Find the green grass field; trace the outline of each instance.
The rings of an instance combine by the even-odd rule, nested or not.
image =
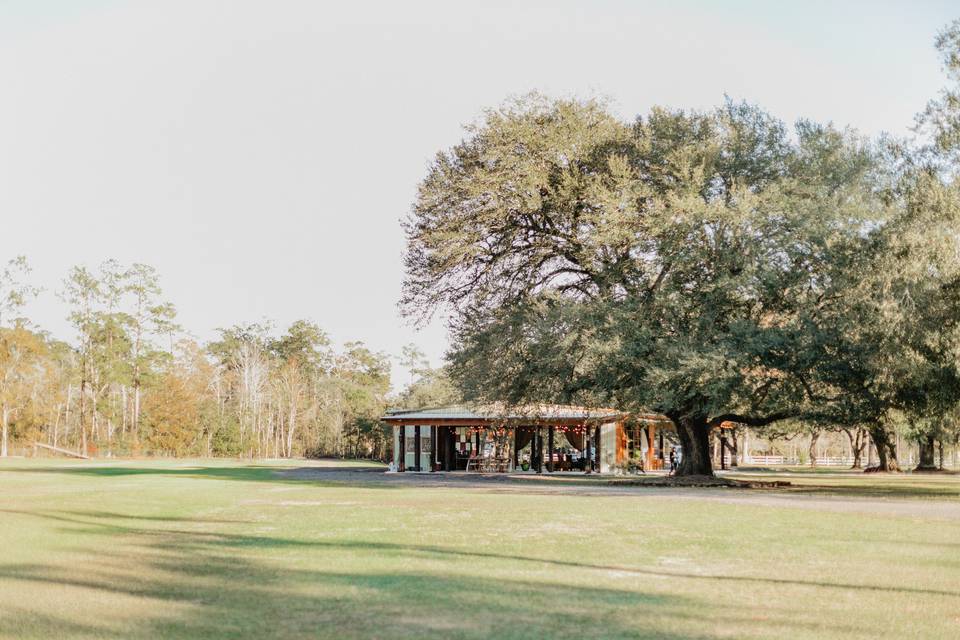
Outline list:
[[[798,482],[799,488],[775,490],[615,488],[593,481],[564,483],[531,481],[430,482],[366,472],[288,473],[290,466],[229,461],[120,461],[108,463],[43,460],[0,461],[0,635],[5,638],[270,638],[427,638],[960,638],[960,476],[881,477],[844,474],[772,474]]]

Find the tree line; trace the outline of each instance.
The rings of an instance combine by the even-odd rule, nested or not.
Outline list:
[[[360,342],[351,342],[338,349],[316,324],[302,319],[278,333],[267,323],[242,324],[219,330],[217,339],[202,344],[186,336],[178,324],[175,307],[163,297],[157,270],[145,264],[122,265],[111,259],[93,270],[80,266],[71,269],[58,294],[68,308],[68,317],[77,335],[74,342],[61,341],[36,327],[22,313],[25,305],[39,290],[30,283],[30,269],[25,257],[12,259],[0,274],[0,457],[39,443],[87,455],[255,456],[260,457],[321,456],[384,457],[388,443],[379,424],[390,389],[390,359],[386,354],[373,351]],[[406,359],[428,372],[421,354],[410,347]]]
[[[897,469],[894,433],[902,433],[920,443],[921,467],[932,467],[935,445],[957,440],[960,384],[960,20],[942,31],[936,42],[951,83],[917,118],[916,137],[871,139],[833,125],[800,120],[792,128],[756,106],[731,100],[709,112],[657,108],[631,121],[621,120],[600,100],[552,100],[534,93],[489,111],[460,144],[436,155],[404,226],[407,238],[403,310],[416,320],[447,312],[452,333],[451,376],[468,399],[611,404],[630,411],[658,411],[674,421],[683,452],[680,474],[711,474],[710,435],[722,423],[782,431],[837,429],[847,432],[860,451],[866,433],[877,448],[881,470]]]

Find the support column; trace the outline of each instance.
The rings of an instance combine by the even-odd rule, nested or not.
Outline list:
[[[519,453],[517,445],[518,441],[518,435],[519,427],[515,427],[514,429],[513,448],[513,469],[516,470],[519,468]]]
[[[399,450],[398,467],[397,465],[398,472],[402,472],[406,471],[405,465],[406,453],[405,449],[406,433],[406,425],[401,425],[400,427],[398,443]]]
[[[721,470],[726,470],[725,456],[727,448],[727,440],[726,436],[723,432],[722,428],[717,428],[721,431],[718,435],[719,440],[720,458],[720,462]]]
[[[651,422],[647,424],[646,429],[648,445],[646,458],[647,470],[652,470],[654,466],[654,455],[655,435],[656,427],[654,423]]]
[[[415,425],[414,430],[415,458],[414,463],[415,471],[421,471],[421,438],[420,425]]]
[[[431,433],[431,472],[437,472],[437,455],[438,445],[437,441],[438,429],[435,425],[430,427]]]
[[[593,450],[589,428],[584,431],[585,452],[584,461],[585,473],[591,473],[592,469]]]
[[[601,473],[601,427],[597,426],[594,430],[595,448],[595,457],[596,469],[597,473]]]
[[[659,458],[662,463],[665,459],[664,444],[664,436],[662,428],[659,433]]]
[[[552,474],[555,470],[554,453],[554,449],[555,427],[551,425],[548,429],[548,471]]]
[[[537,473],[542,473],[543,469],[543,453],[542,432],[541,427],[536,427],[534,437],[536,458],[536,469]]]

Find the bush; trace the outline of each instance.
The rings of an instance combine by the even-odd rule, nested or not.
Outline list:
[[[226,423],[217,426],[214,430],[211,439],[211,453],[216,456],[237,456],[241,454],[240,436],[238,426],[234,423]]]

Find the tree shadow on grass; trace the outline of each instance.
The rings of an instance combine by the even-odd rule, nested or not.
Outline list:
[[[73,522],[69,531],[76,535],[100,533],[105,544],[93,544],[99,563],[78,567],[39,563],[0,564],[0,584],[14,592],[25,585],[56,590],[60,598],[78,598],[61,610],[0,603],[0,636],[133,638],[137,637],[272,638],[305,637],[478,638],[661,638],[675,640],[715,637],[706,631],[675,631],[678,625],[692,630],[703,604],[696,600],[643,590],[531,580],[523,575],[494,575],[491,567],[476,563],[465,573],[463,561],[450,557],[418,570],[417,553],[399,546],[393,549],[367,545],[339,546],[252,535],[236,535],[125,526],[114,517],[57,515],[56,523]],[[255,556],[244,550],[250,546],[275,551],[297,547],[306,555],[328,552],[306,569],[286,554],[278,563],[275,555]],[[131,609],[131,602],[140,606],[135,619],[123,623],[103,613]],[[347,553],[364,560],[348,571]]]
[[[960,590],[925,589],[899,585],[880,585],[864,583],[842,583],[759,576],[688,573],[624,565],[603,564],[546,557],[537,557],[460,548],[429,545],[357,540],[300,540],[273,536],[226,533],[218,531],[207,532],[173,528],[151,529],[115,522],[119,520],[140,520],[140,516],[131,516],[99,511],[39,511],[35,512],[14,512],[24,515],[48,519],[71,525],[69,532],[77,534],[127,534],[136,536],[140,539],[151,539],[153,548],[172,550],[182,549],[263,547],[278,548],[330,549],[355,552],[373,552],[383,556],[403,556],[426,560],[447,557],[475,562],[478,566],[489,560],[548,565],[576,570],[591,570],[655,578],[666,578],[708,581],[758,583],[771,585],[813,587],[817,588],[960,598]],[[238,521],[151,517],[151,521],[210,523],[237,523]]]
[[[106,638],[167,637],[240,638],[374,637],[525,638],[622,638],[707,639],[730,634],[714,631],[718,622],[754,637],[772,637],[788,628],[814,636],[823,631],[862,635],[863,623],[802,622],[797,611],[764,606],[762,619],[749,607],[732,609],[713,606],[709,598],[731,581],[753,583],[771,588],[792,587],[862,590],[895,598],[911,595],[960,597],[960,593],[864,584],[841,584],[784,579],[693,574],[443,546],[350,540],[299,540],[272,536],[189,530],[189,524],[221,523],[197,518],[130,517],[105,511],[50,511],[24,514],[49,520],[88,545],[74,551],[96,555],[98,562],[78,567],[64,564],[0,563],[0,587],[13,595],[24,587],[56,590],[69,606],[61,610],[0,601],[0,636],[30,637],[91,636]],[[656,588],[664,579],[702,581],[703,598],[665,594]],[[121,611],[134,611],[126,621],[109,617],[116,604]]]
[[[617,590],[465,576],[448,576],[388,571],[363,573],[293,569],[278,571],[241,559],[191,553],[177,558],[154,557],[153,562],[161,577],[137,579],[97,569],[82,577],[46,566],[16,565],[0,568],[0,579],[72,587],[101,599],[132,597],[150,602],[130,627],[84,624],[96,637],[231,638],[369,638],[378,637],[403,638],[445,637],[452,638],[660,638],[670,640],[714,638],[713,634],[670,630],[680,620],[689,620],[699,604],[680,598]],[[18,637],[73,635],[81,626],[64,616],[59,626],[53,616],[34,624],[22,615],[17,621],[0,616],[0,636],[19,630]],[[173,615],[159,614],[164,607],[178,612]]]

